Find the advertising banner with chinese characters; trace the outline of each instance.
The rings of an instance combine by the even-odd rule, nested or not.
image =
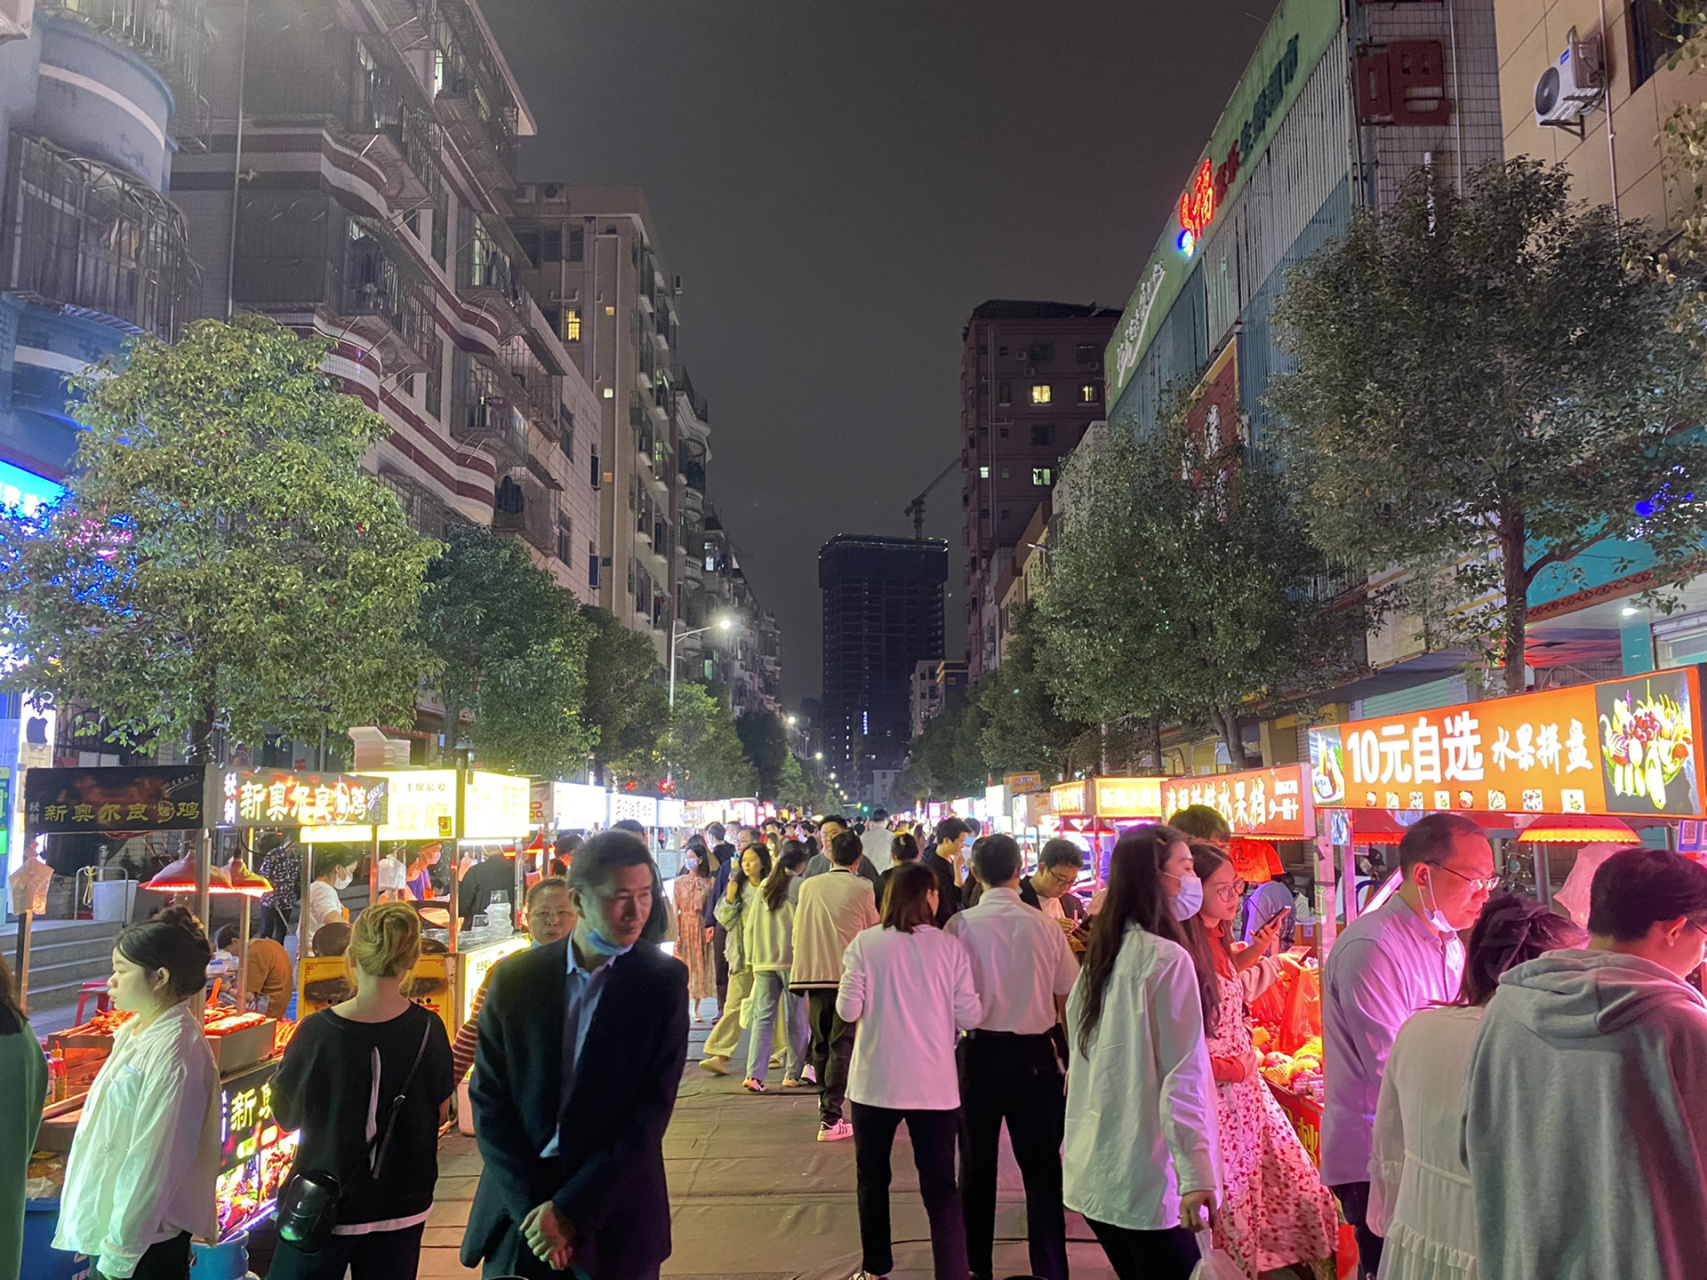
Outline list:
[[[1091,779],[1094,799],[1093,815],[1101,818],[1121,820],[1130,819],[1145,819],[1158,820],[1162,812],[1162,779],[1158,777],[1099,777]]]
[[[30,768],[24,774],[25,831],[28,835],[44,834],[197,830],[205,825],[209,768],[201,765],[63,768]]]
[[[388,822],[379,829],[379,839],[401,841],[448,839],[455,835],[457,771],[449,769],[408,771],[388,771],[378,774],[390,783]]]
[[[1083,779],[1051,786],[1049,793],[1049,812],[1057,816],[1089,816],[1091,812],[1088,804],[1089,784]]]
[[[1305,770],[1301,764],[1207,776],[1168,778],[1162,785],[1163,813],[1172,814],[1192,805],[1206,805],[1226,818],[1232,834],[1284,839],[1304,839],[1306,835],[1304,798]]]
[[[1447,810],[1522,813],[1683,816],[1703,814],[1699,676],[1695,668],[1686,668],[1311,730],[1313,797],[1318,806],[1358,809]]]
[[[612,824],[618,821],[628,820],[635,821],[648,828],[657,825],[657,801],[655,797],[622,792],[611,792],[609,800],[609,819]]]
[[[377,776],[299,773],[277,769],[227,769],[220,775],[221,804],[216,818],[219,826],[246,828],[343,825],[366,826],[385,824],[388,814],[388,780]]]
[[[464,809],[464,839],[513,839],[528,836],[530,829],[529,819],[531,791],[530,782],[527,778],[476,770],[468,775]]]
[[[279,1063],[271,1060],[222,1082],[220,1102],[220,1159],[215,1191],[221,1239],[227,1239],[271,1214],[277,1194],[290,1174],[297,1147],[297,1133],[281,1131],[272,1113],[272,1081]]]

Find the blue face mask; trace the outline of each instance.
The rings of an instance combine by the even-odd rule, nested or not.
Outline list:
[[[621,956],[632,949],[633,944],[619,945],[607,940],[596,928],[589,930],[580,940],[587,946],[599,954],[609,957]]]

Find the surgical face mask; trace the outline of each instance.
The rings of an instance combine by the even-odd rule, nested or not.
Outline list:
[[[1435,930],[1442,935],[1455,934],[1457,930],[1439,908],[1432,887],[1433,872],[1431,871],[1430,882],[1421,888],[1426,895],[1424,902],[1426,919]]]
[[[1203,904],[1204,898],[1201,880],[1195,873],[1186,873],[1170,877],[1178,880],[1179,884],[1178,892],[1171,898],[1171,907],[1176,920],[1183,921],[1197,915]]]
[[[332,881],[334,889],[341,891],[348,887],[353,881],[353,872],[349,871],[340,871],[335,873]]]
[[[588,947],[598,953],[607,957],[613,957],[625,954],[632,949],[633,944],[625,945],[619,945],[607,940],[596,928],[588,930],[582,940]]]

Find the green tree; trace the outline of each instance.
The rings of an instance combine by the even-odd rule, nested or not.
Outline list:
[[[1653,237],[1639,225],[1618,225],[1609,209],[1573,206],[1565,169],[1515,159],[1486,165],[1468,175],[1463,192],[1421,170],[1406,180],[1390,213],[1357,217],[1344,239],[1292,270],[1276,321],[1301,367],[1271,391],[1270,402],[1286,420],[1278,438],[1316,540],[1339,560],[1409,571],[1392,601],[1421,617],[1429,643],[1462,644],[1504,668],[1507,693],[1523,691],[1528,592],[1548,570],[1580,584],[1585,552],[1598,551],[1621,573],[1638,566],[1636,543],[1650,551],[1656,588],[1690,577],[1699,568],[1707,505],[1693,499],[1707,481],[1707,445],[1698,429],[1707,409],[1696,287],[1673,277],[1653,253]]]
[[[648,636],[627,629],[609,610],[584,605],[580,614],[592,627],[586,658],[586,692],[582,713],[601,780],[616,761],[634,762],[656,756],[669,725],[666,694],[651,680],[658,666],[656,648]]]
[[[594,626],[579,613],[575,597],[535,564],[522,544],[513,538],[468,525],[451,532],[445,552],[428,572],[429,587],[421,604],[421,635],[440,660],[440,673],[433,686],[444,704],[447,742],[455,745],[461,736],[461,712],[472,711],[471,741],[479,762],[491,767],[547,777],[566,777],[583,767],[590,743],[581,719],[586,683],[587,650]]]
[[[1044,654],[1038,638],[1035,607],[1028,603],[1016,614],[999,669],[979,688],[978,699],[985,720],[979,738],[984,764],[993,775],[1037,770],[1052,782],[1065,774],[1070,746],[1089,726],[1060,715],[1043,666]]]
[[[789,747],[786,729],[780,717],[772,712],[750,712],[735,719],[735,727],[747,759],[756,769],[758,780],[758,798],[782,804],[799,803],[805,782]]]
[[[1118,430],[1110,434],[1099,452],[1075,458],[1048,581],[1038,601],[1047,668],[1061,714],[1098,724],[1098,746],[1106,761],[1106,741],[1148,727],[1157,758],[1162,723],[1207,724],[1221,738],[1236,766],[1246,763],[1237,720],[1248,700],[1275,702],[1310,692],[1342,668],[1350,632],[1361,626],[1361,616],[1325,607],[1313,591],[1329,567],[1294,511],[1271,457],[1248,447],[1235,432],[1204,431],[1187,399],[1177,397],[1171,410],[1141,442]]]
[[[904,775],[909,787],[930,799],[949,800],[976,794],[981,796],[988,781],[981,738],[987,720],[980,702],[986,682],[980,680],[950,699],[942,710],[927,723],[922,734],[913,741]]]
[[[667,743],[679,788],[686,799],[716,799],[753,796],[760,785],[760,775],[746,755],[725,691],[719,686],[710,686],[696,682],[678,682],[673,727]]]
[[[9,683],[98,708],[120,745],[187,737],[194,759],[209,760],[214,726],[247,743],[278,732],[309,741],[364,723],[412,721],[417,687],[434,663],[414,631],[425,573],[439,546],[411,530],[395,497],[360,469],[360,460],[388,428],[320,367],[330,344],[300,337],[261,317],[240,316],[232,322],[199,321],[170,347],[146,336],[131,340],[122,369],[103,368],[73,381],[83,398],[72,410],[82,427],[76,468],[61,504],[40,519],[0,512],[0,640],[22,661]]]

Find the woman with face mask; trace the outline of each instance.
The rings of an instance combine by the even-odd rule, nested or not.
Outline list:
[[[134,1015],[115,1033],[112,1051],[89,1090],[69,1156],[53,1248],[90,1255],[92,1280],[189,1280],[192,1236],[212,1241],[219,1229],[214,1196],[220,1149],[217,1067],[202,1028],[202,996],[213,949],[197,919],[183,906],[169,906],[153,921],[131,927],[117,938],[109,987],[114,1009]]]
[[[1191,852],[1202,890],[1202,907],[1182,924],[1200,981],[1216,984],[1217,1008],[1206,1025],[1209,1054],[1216,1087],[1215,1107],[1223,1176],[1223,1200],[1214,1237],[1215,1246],[1226,1251],[1247,1275],[1254,1276],[1331,1256],[1337,1237],[1337,1210],[1331,1193],[1323,1186],[1306,1151],[1259,1072],[1239,969],[1269,950],[1284,921],[1278,916],[1267,922],[1247,948],[1234,942],[1233,922],[1240,913],[1240,883],[1233,864],[1223,852],[1207,843],[1192,843]]]
[[[349,915],[338,894],[351,884],[359,856],[346,848],[325,847],[315,851],[315,877],[303,907],[307,938],[311,947],[320,928],[329,922],[349,920]]]
[[[1179,921],[1195,914],[1203,899],[1186,838],[1169,826],[1139,827],[1122,836],[1111,853],[1107,895],[1094,923],[1079,977],[1069,998],[1066,1021],[1071,1053],[1063,1151],[1064,1203],[1085,1216],[1120,1280],[1187,1280],[1200,1257],[1193,1232],[1214,1221],[1220,1175],[1213,1076],[1204,1031],[1219,1010],[1218,991],[1200,980]]]

